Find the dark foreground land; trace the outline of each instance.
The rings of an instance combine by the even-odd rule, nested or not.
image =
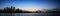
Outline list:
[[[60,11],[54,11],[42,12],[33,12],[23,11],[25,12],[21,11],[14,11],[16,12],[10,11],[0,11],[0,13],[60,13]]]

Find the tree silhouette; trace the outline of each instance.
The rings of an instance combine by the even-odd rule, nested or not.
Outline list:
[[[17,14],[18,13],[22,13],[22,9],[21,11],[18,7],[18,9],[16,9]]]

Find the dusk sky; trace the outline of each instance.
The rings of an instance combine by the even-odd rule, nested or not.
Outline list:
[[[57,2],[55,1],[50,1],[38,0],[0,0],[0,8],[3,8],[12,6],[17,8],[30,10],[35,9],[51,9],[57,7]]]

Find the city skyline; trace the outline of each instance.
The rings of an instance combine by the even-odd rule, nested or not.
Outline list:
[[[22,10],[18,8],[17,10],[15,7],[11,6],[9,7],[5,7],[4,9],[0,9],[0,13],[59,13],[59,9],[55,9],[49,10],[47,9],[39,10],[33,11],[35,10],[23,10],[22,8]],[[57,12],[57,10],[58,10],[58,11]]]

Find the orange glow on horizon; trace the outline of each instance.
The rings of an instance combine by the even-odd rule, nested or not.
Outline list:
[[[26,8],[28,9],[23,9],[21,10],[28,11],[38,11],[35,9],[30,9]]]
[[[34,12],[38,11],[38,12],[42,11],[40,12],[46,12],[48,10],[40,9],[22,9],[23,11]]]
[[[24,9],[23,11],[34,12],[38,10],[32,9]]]

